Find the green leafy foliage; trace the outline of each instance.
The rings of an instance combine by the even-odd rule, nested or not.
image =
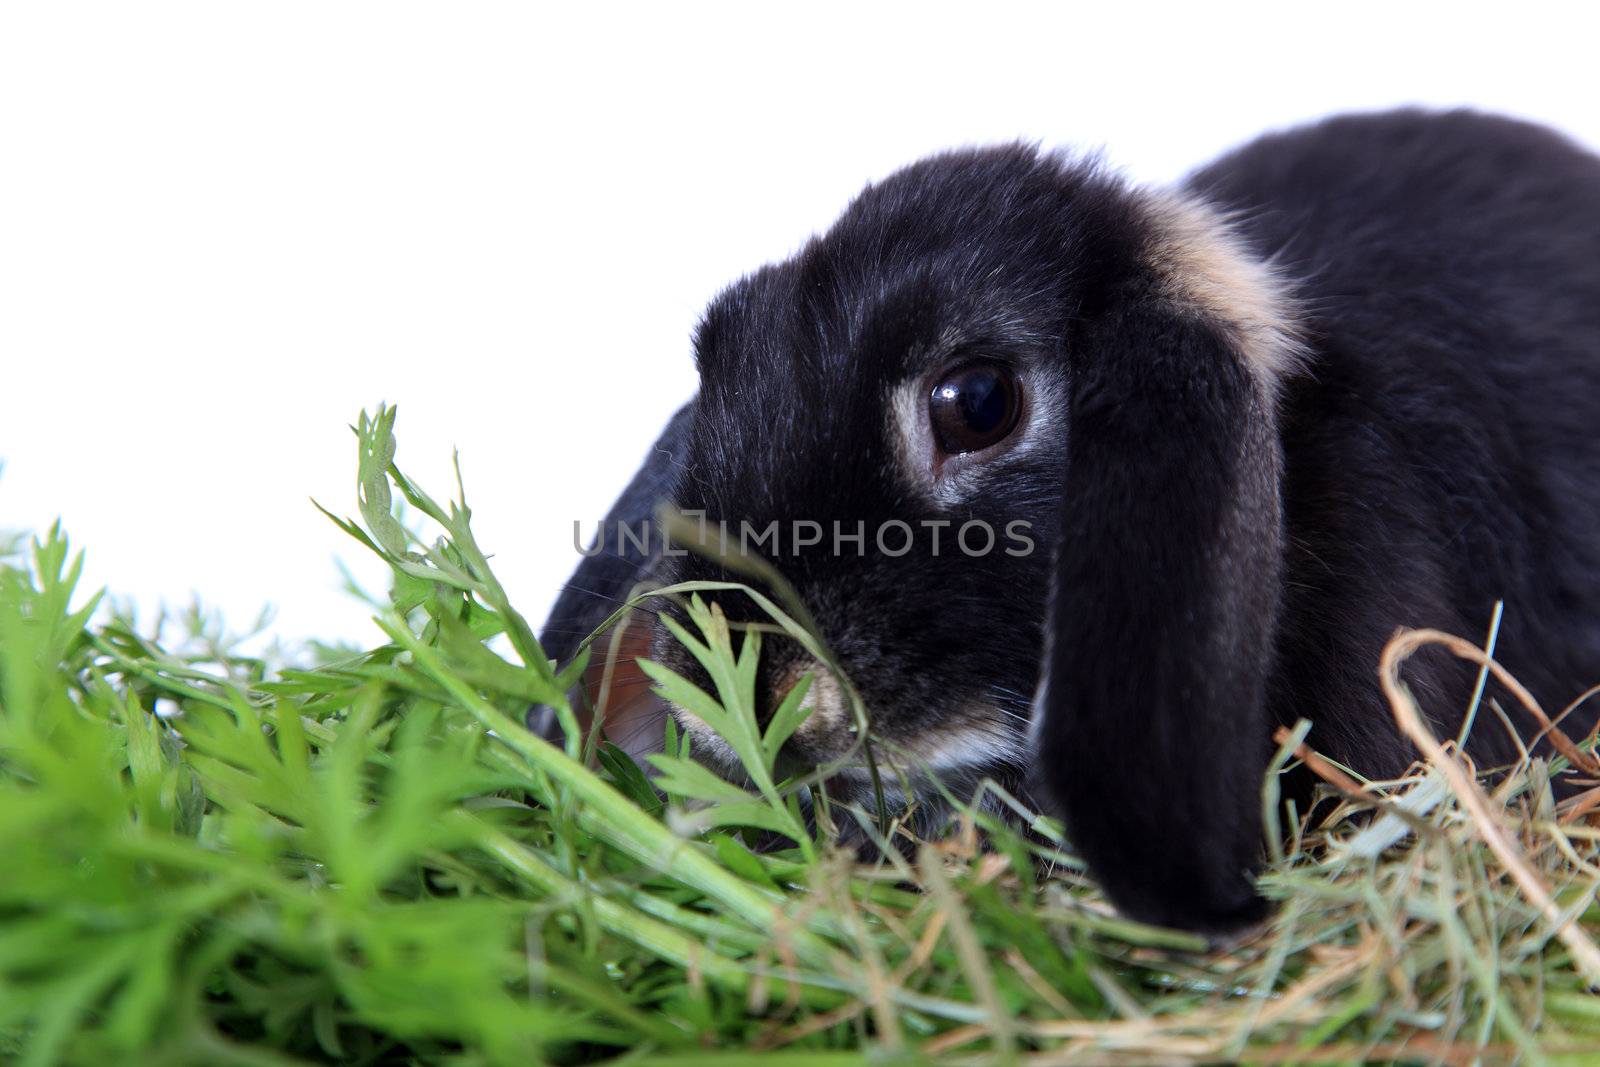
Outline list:
[[[673,632],[705,670],[712,693],[657,665],[644,666],[658,690],[715,730],[744,772],[736,784],[701,766],[674,727],[647,769],[614,746],[587,744],[566,696],[584,661],[558,672],[502,589],[472,532],[464,493],[442,506],[397,469],[393,410],[359,420],[358,521],[333,521],[390,565],[393,585],[375,620],[387,641],[367,651],[329,649],[289,667],[244,652],[195,610],[175,643],[111,612],[78,588],[82,564],[57,528],[30,544],[0,538],[0,1062],[27,1064],[516,1064],[606,1061],[699,1063],[758,1050],[797,1063],[936,1059],[1116,1063],[1383,1059],[1578,1062],[1600,1043],[1600,1011],[1551,924],[1518,895],[1459,807],[1428,770],[1336,805],[1319,829],[1270,805],[1294,833],[1262,884],[1282,905],[1271,929],[1230,948],[1117,919],[1100,901],[1050,823],[992,783],[977,797],[954,796],[957,829],[945,841],[914,841],[907,811],[835,813],[896,844],[870,860],[840,850],[809,815],[824,801],[813,778],[781,779],[777,754],[808,711],[803,680],[763,726],[754,709],[759,629],[733,630],[714,604],[722,583],[682,587],[688,623]],[[1572,922],[1591,932],[1599,923],[1600,832],[1591,815],[1551,801],[1544,764],[1532,760],[1500,782],[1494,798]],[[529,704],[551,706],[567,731],[557,747],[521,728]],[[766,602],[775,625],[828,661],[800,613]],[[1363,812],[1408,797],[1376,834]]]

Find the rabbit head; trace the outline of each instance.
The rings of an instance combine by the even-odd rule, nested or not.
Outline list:
[[[671,495],[679,510],[702,516],[721,552],[759,554],[797,591],[870,713],[872,733],[911,762],[947,774],[1029,775],[1064,815],[1075,844],[1120,905],[1141,917],[1190,925],[1234,925],[1258,907],[1247,877],[1260,845],[1258,789],[1269,732],[1262,712],[1283,541],[1274,397],[1297,355],[1284,288],[1203,203],[1131,187],[1096,165],[1015,146],[934,156],[864,190],[835,225],[792,258],[743,278],[709,305],[694,342],[701,387],[685,430]],[[767,640],[757,688],[767,712],[804,671],[815,672],[811,714],[785,750],[792,762],[821,763],[849,749],[854,729],[840,686],[793,641]],[[662,560],[662,580],[744,579],[713,552]],[[687,675],[703,678],[694,659],[658,628],[653,655]],[[703,754],[725,752],[719,740],[683,711],[676,712]],[[1146,886],[1184,879],[1192,908]],[[732,619],[764,617],[741,597],[720,598]]]

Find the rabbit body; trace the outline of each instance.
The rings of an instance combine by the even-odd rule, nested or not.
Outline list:
[[[759,530],[803,518],[847,539],[757,546],[805,602],[865,703],[885,746],[948,781],[988,775],[1035,790],[1119,908],[1140,919],[1203,930],[1231,930],[1263,914],[1251,877],[1262,851],[1260,788],[1275,726],[1310,718],[1314,748],[1374,779],[1398,774],[1413,758],[1377,688],[1380,649],[1400,626],[1481,635],[1498,600],[1506,603],[1496,657],[1555,708],[1600,678],[1600,160],[1541,127],[1470,112],[1401,111],[1337,118],[1253,141],[1165,191],[1134,187],[1093,162],[1014,145],[933,156],[865,189],[833,227],[790,259],[747,276],[712,302],[694,339],[702,389],[671,425],[610,519],[646,519],[658,499]],[[627,551],[586,559],[547,624],[548,651],[563,658],[636,581],[740,577],[712,555]],[[1476,671],[1435,650],[1408,663],[1405,678],[1441,736],[1459,728]],[[998,443],[968,452],[940,446],[938,389],[974,365],[981,394],[956,415],[988,426],[1006,388],[1015,424]],[[786,755],[798,767],[834,758],[853,740],[839,685],[824,678]],[[791,641],[764,648],[759,687],[767,708],[814,662]],[[1482,767],[1514,759],[1517,741],[1486,714],[1467,742]],[[972,521],[1003,532],[1020,519],[1026,527],[985,554],[952,549],[951,536]],[[694,661],[658,630],[653,655],[703,683]],[[873,535],[888,524],[919,534],[912,550],[892,556]],[[1505,709],[1526,739],[1537,731],[1508,701]],[[760,615],[734,597],[723,605],[734,617]],[[697,745],[715,762],[715,737]]]

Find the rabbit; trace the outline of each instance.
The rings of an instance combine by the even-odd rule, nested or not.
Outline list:
[[[1400,775],[1417,755],[1397,729],[1375,673],[1383,645],[1403,626],[1480,635],[1503,600],[1496,655],[1533,693],[1563,700],[1600,678],[1600,160],[1548,129],[1480,112],[1408,110],[1337,117],[1258,138],[1166,189],[1135,186],[1097,160],[1016,143],[935,154],[863,189],[835,224],[788,260],[758,269],[712,300],[693,337],[700,391],[673,420],[609,519],[645,520],[658,500],[760,533],[775,521],[785,538],[737,546],[766,558],[800,596],[868,711],[873,736],[937,772],[1030,786],[1113,904],[1132,919],[1219,935],[1251,927],[1269,911],[1253,880],[1264,857],[1262,786],[1277,726],[1309,718],[1314,749],[1374,780]],[[744,579],[713,553],[670,554],[657,547],[585,559],[545,627],[550,655],[565,659],[638,580]],[[841,686],[794,642],[768,639],[758,675],[764,715],[803,672],[814,671],[809,717],[784,749],[789,767],[815,766],[848,751],[854,737]],[[1408,662],[1404,678],[1441,737],[1460,728],[1477,669],[1435,649]],[[631,647],[710,687],[696,662],[648,614]],[[1519,743],[1486,711],[1465,746],[1481,768],[1510,763]],[[703,759],[726,762],[726,748],[686,711],[672,709]],[[974,522],[998,535],[990,552],[960,551],[955,535]],[[763,617],[736,596],[720,601],[732,619]],[[1595,715],[1581,706],[1564,726],[1588,728]],[[1505,701],[1525,741],[1537,729]]]

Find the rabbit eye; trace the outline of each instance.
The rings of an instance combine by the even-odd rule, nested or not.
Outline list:
[[[997,444],[1011,433],[1019,421],[1021,406],[1021,387],[1017,375],[1010,368],[991,362],[974,362],[961,365],[946,373],[933,389],[929,401],[930,423],[937,447],[947,455],[978,452]]]

